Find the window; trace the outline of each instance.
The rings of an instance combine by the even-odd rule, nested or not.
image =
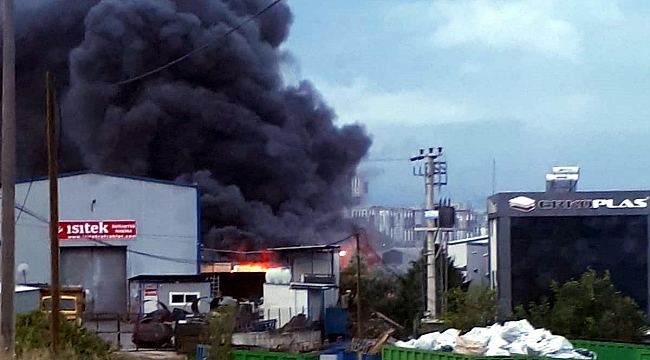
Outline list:
[[[173,292],[171,293],[170,294],[170,300],[169,304],[172,305],[184,305],[190,303],[194,301],[200,297],[200,293],[196,292]]]
[[[64,298],[60,300],[60,310],[63,311],[76,311],[76,303],[75,299],[70,299]],[[51,305],[52,299],[51,297],[47,297],[42,299],[42,306],[47,312],[47,310],[51,310]]]

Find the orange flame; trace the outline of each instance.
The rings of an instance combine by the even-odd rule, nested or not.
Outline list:
[[[266,273],[270,269],[279,268],[283,267],[270,263],[266,263],[262,262],[263,263],[242,263],[234,265],[231,272],[249,272]]]

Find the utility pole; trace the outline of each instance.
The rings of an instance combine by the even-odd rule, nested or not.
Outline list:
[[[58,194],[58,165],[57,160],[58,150],[56,124],[56,101],[54,83],[54,78],[48,70],[46,77],[46,96],[47,118],[47,137],[48,159],[48,172],[50,189],[50,229],[51,267],[51,289],[52,293],[51,308],[51,320],[52,350],[55,355],[58,354],[59,346],[59,324],[60,302],[59,261],[59,244],[58,231],[59,217]]]
[[[14,23],[14,0],[3,0],[3,53],[2,106],[2,134],[0,176],[2,184],[2,216],[1,233],[2,237],[1,250],[1,261],[0,292],[0,333],[2,345],[10,356],[14,354],[15,342],[15,320],[14,307],[15,281],[15,215],[14,211],[15,201],[16,161],[15,131],[16,125],[15,96],[15,46]]]
[[[425,230],[426,230],[427,282],[426,310],[429,315],[429,321],[438,322],[437,305],[437,286],[436,251],[435,247],[437,231],[434,216],[427,216],[427,212],[435,211],[435,196],[434,191],[436,183],[435,175],[440,173],[440,169],[436,170],[436,158],[442,156],[442,147],[438,147],[437,149],[429,148],[426,154],[423,148],[419,150],[419,154],[409,159],[412,161],[418,161],[425,160],[425,173],[416,174],[414,168],[414,175],[425,177],[426,204],[425,215],[427,224]]]
[[[356,244],[357,274],[356,293],[355,300],[356,298],[357,318],[357,336],[360,337],[362,336],[361,311],[361,266],[360,243],[360,238],[359,231],[357,231],[355,236],[356,238]]]

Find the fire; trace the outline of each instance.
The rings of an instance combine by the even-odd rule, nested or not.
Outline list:
[[[276,268],[283,268],[280,266],[278,266],[271,263],[242,263],[233,266],[231,272],[249,272],[266,273],[268,270]]]

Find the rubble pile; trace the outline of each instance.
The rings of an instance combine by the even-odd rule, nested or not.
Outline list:
[[[526,320],[507,322],[486,327],[477,327],[461,336],[459,330],[449,329],[441,333],[437,332],[425,334],[416,339],[405,342],[397,341],[394,345],[405,348],[452,352],[465,355],[500,356],[533,356],[564,359],[573,359],[596,360],[596,354],[585,349],[574,349],[573,345],[564,337],[556,335],[545,329],[536,329]]]

